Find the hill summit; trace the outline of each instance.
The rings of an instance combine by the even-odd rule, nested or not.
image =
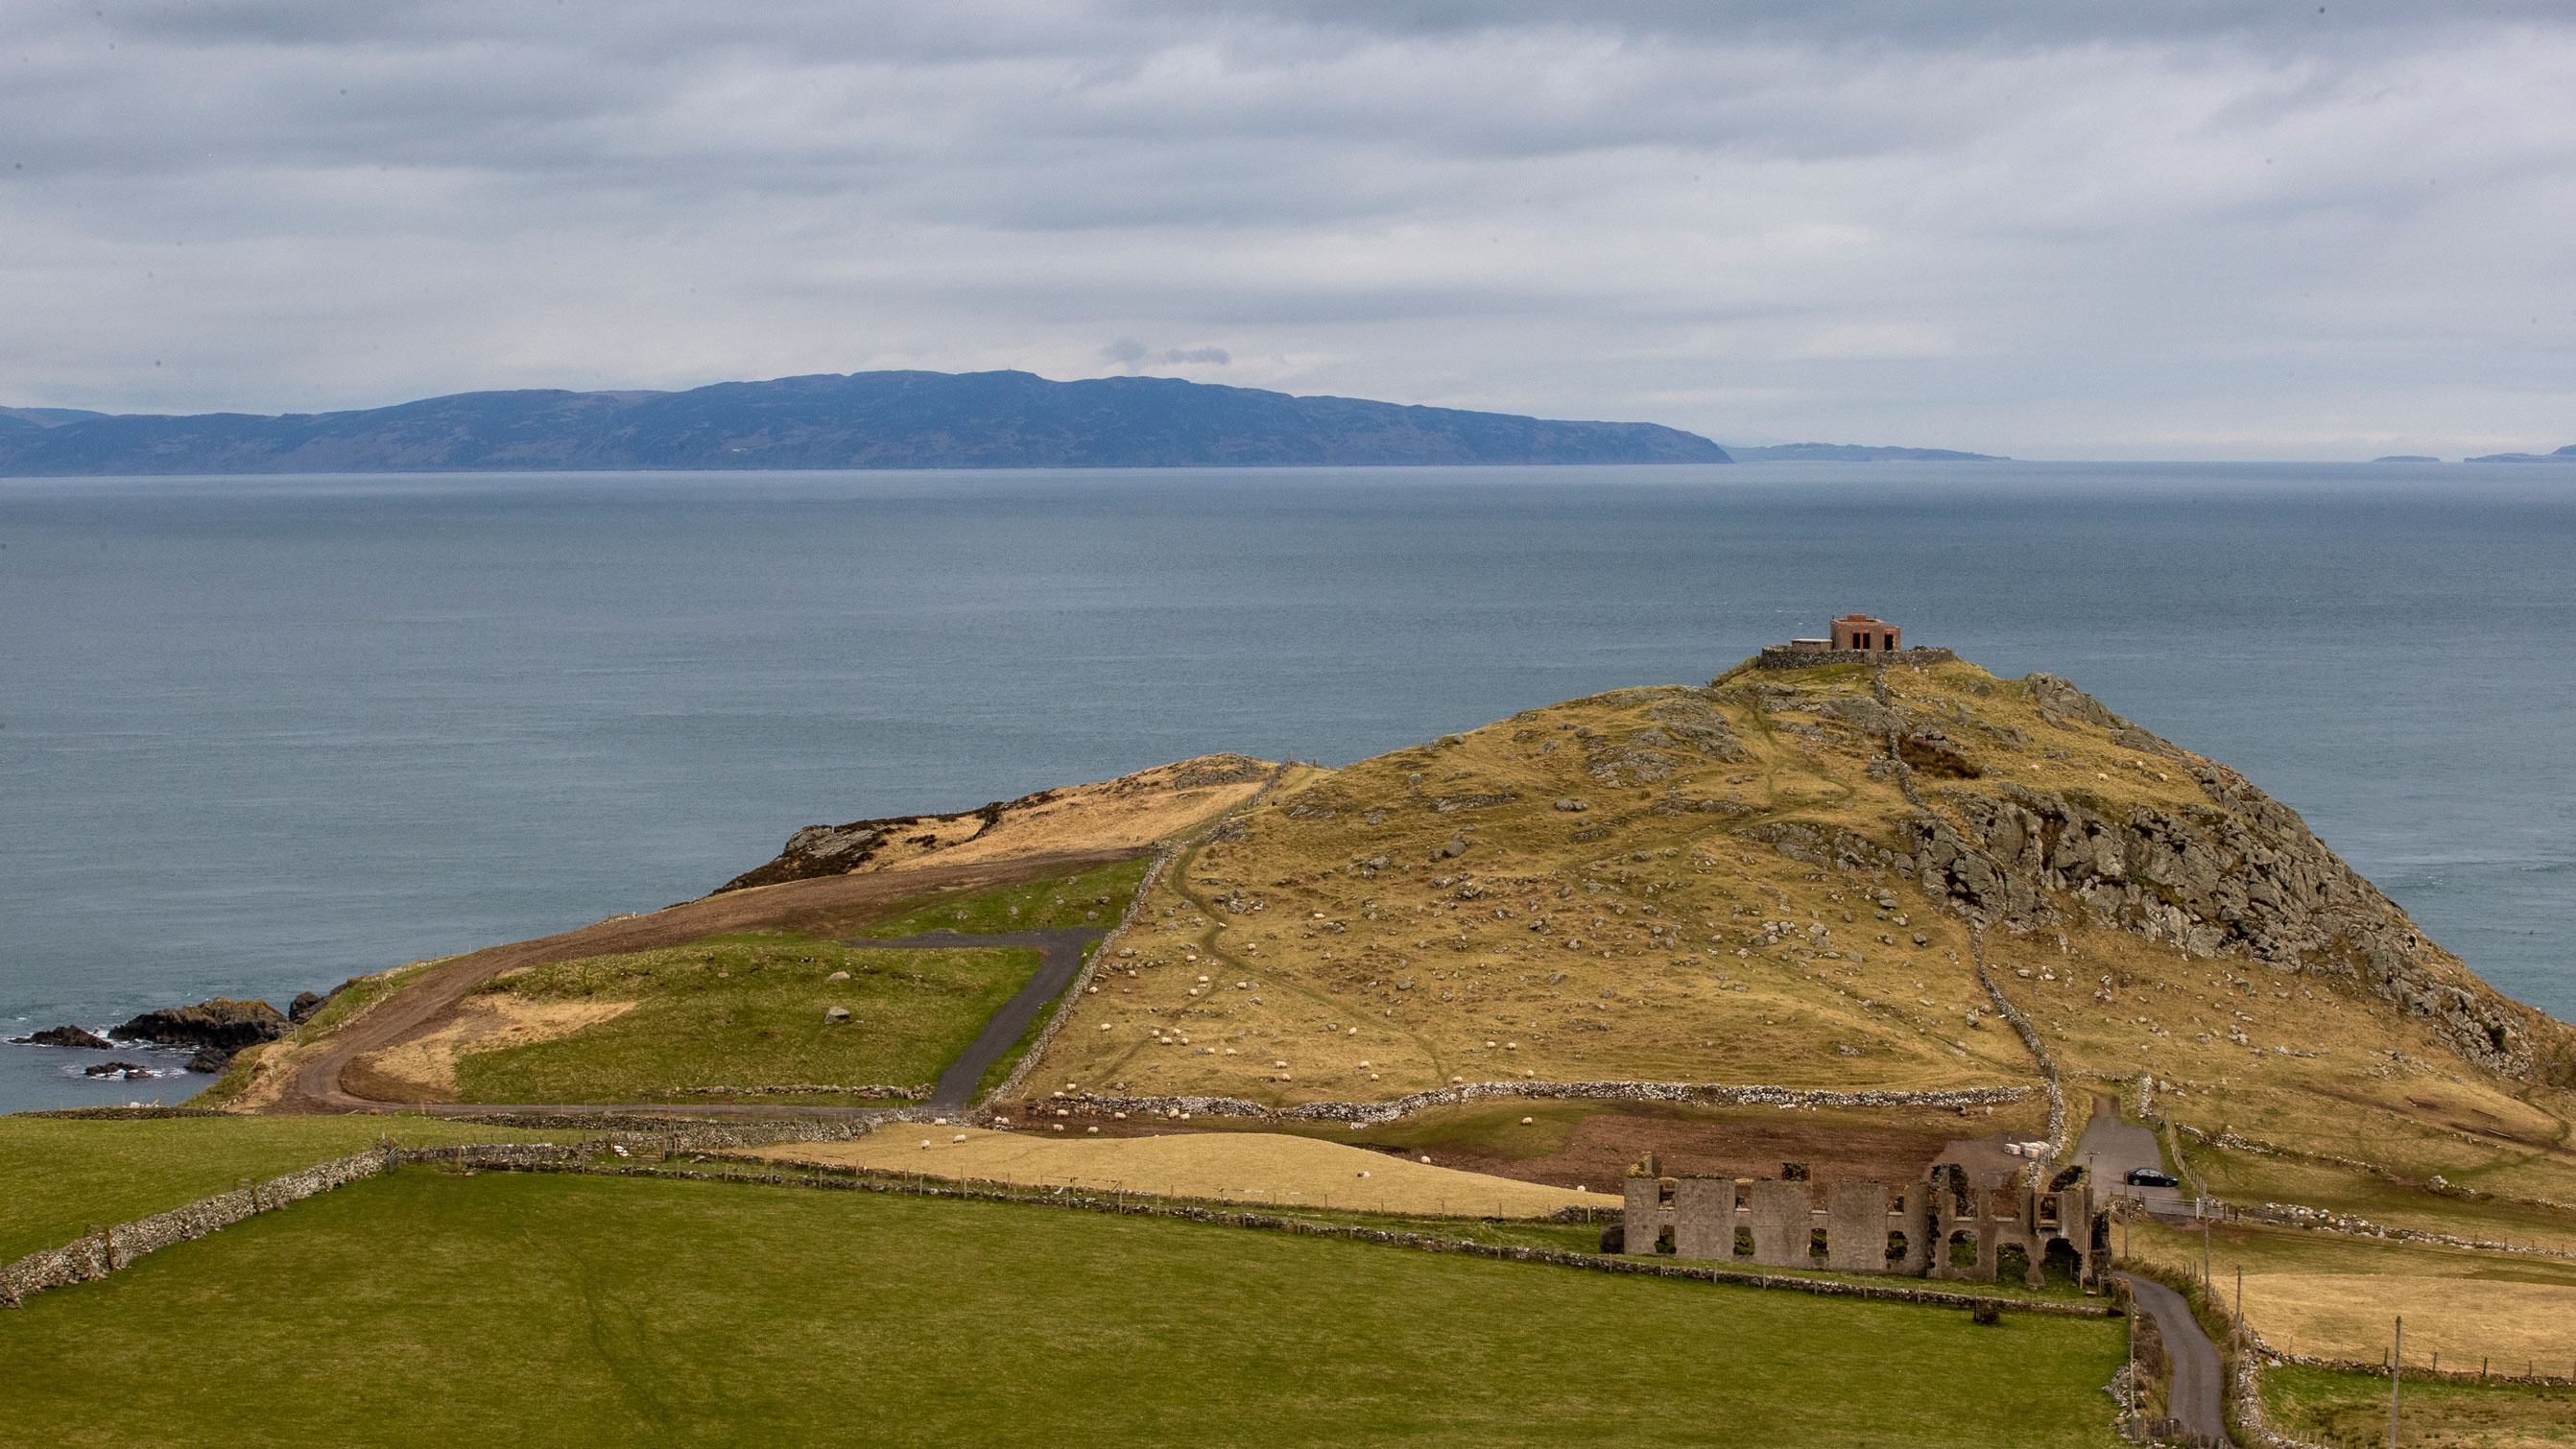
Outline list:
[[[679,393],[536,390],[468,393],[361,411],[291,415],[102,416],[23,408],[0,420],[0,474],[54,475],[429,471],[1058,468],[1376,465],[1726,463],[1732,459],[1707,438],[1650,423],[1565,421],[1138,377],[1053,381],[1017,370],[957,375],[920,371],[887,371],[715,384]]]

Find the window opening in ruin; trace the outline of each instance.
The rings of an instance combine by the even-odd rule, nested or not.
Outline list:
[[[1739,1226],[1734,1233],[1732,1256],[1738,1258],[1749,1258],[1755,1254],[1755,1244],[1753,1236],[1749,1228]]]
[[[1667,1226],[1659,1229],[1654,1250],[1658,1255],[1675,1255],[1677,1251],[1673,1227]]]
[[[1884,1260],[1891,1264],[1902,1263],[1910,1249],[1907,1234],[1898,1231],[1889,1231]]]
[[[1951,1235],[1949,1246],[1949,1262],[1951,1267],[1973,1269],[1979,1264],[1979,1245],[1977,1237],[1971,1233],[1961,1232]]]
[[[1997,1259],[1997,1282],[2027,1282],[2031,1266],[2028,1252],[2019,1245],[2005,1245],[1999,1248]]]
[[[1817,1260],[1829,1258],[1828,1229],[1811,1229],[1809,1248],[1809,1255]]]
[[[2063,1238],[2050,1240],[2044,1251],[2042,1264],[2045,1277],[2049,1282],[2074,1286],[2082,1283],[2083,1259],[2073,1246]]]

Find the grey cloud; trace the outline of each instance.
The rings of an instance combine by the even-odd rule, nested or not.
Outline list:
[[[1132,337],[1122,337],[1099,349],[1098,356],[1102,362],[1131,367],[1151,359],[1167,364],[1207,364],[1224,365],[1231,362],[1231,354],[1222,347],[1169,348],[1156,352]]]
[[[1221,365],[1245,384],[1671,423],[1721,435],[1858,436],[2022,454],[2492,452],[2566,414],[2563,359],[2576,325],[2532,299],[2569,295],[2576,170],[2562,143],[2576,36],[2562,5],[2188,4],[1378,3],[705,4],[443,0],[393,8],[288,0],[66,8],[0,0],[11,85],[0,89],[0,246],[14,301],[0,402],[117,408],[338,407],[490,385],[656,386],[867,366],[1022,367],[1064,376],[1110,367]]]

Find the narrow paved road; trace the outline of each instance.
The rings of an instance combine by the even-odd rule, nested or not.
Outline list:
[[[941,1073],[926,1107],[961,1111],[968,1107],[987,1070],[1018,1041],[1041,1012],[1061,995],[1079,975],[1084,948],[1104,936],[1103,928],[1089,927],[974,935],[945,931],[892,940],[858,939],[847,944],[879,948],[946,949],[1012,947],[1037,947],[1042,953],[1040,966],[1029,982],[993,1015],[973,1042]]]
[[[2126,1196],[2139,1201],[2152,1213],[2166,1217],[2185,1211],[2184,1194],[2177,1188],[2133,1186],[2126,1183],[2126,1174],[2133,1169],[2163,1169],[2163,1156],[2155,1134],[2150,1128],[2121,1120],[2118,1097],[2098,1093],[2093,1095],[2093,1114],[2071,1157],[2073,1164],[2092,1166],[2095,1179],[2106,1196]]]
[[[2214,1443],[2225,1443],[2222,1367],[2218,1352],[2192,1314],[2183,1296],[2159,1283],[2130,1274],[2116,1274],[2129,1287],[2138,1310],[2154,1319],[2172,1365],[2168,1415],[2182,1424],[2187,1431]]]

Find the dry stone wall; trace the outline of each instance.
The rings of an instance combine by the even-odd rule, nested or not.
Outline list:
[[[991,1103],[1010,1100],[1020,1091],[1072,1014],[1116,942],[1146,907],[1152,891],[1177,853],[1177,848],[1167,848],[1157,854],[1118,921],[1094,946],[1093,952],[1015,1068],[986,1100]],[[1257,808],[1284,776],[1294,761],[1282,761],[1252,797],[1230,810],[1198,838],[1203,840],[1225,829],[1226,825]]]
[[[1245,1099],[1214,1096],[1124,1096],[1082,1092],[1041,1099],[1042,1105],[1088,1115],[1117,1112],[1265,1118],[1287,1121],[1338,1121],[1365,1124],[1389,1123],[1428,1108],[1515,1099],[1663,1102],[1710,1106],[1837,1107],[1922,1107],[1949,1108],[2003,1104],[2027,1098],[2033,1089],[2024,1085],[1917,1092],[1894,1090],[1837,1091],[1797,1089],[1775,1086],[1603,1081],[1559,1083],[1509,1080],[1449,1086],[1382,1102],[1314,1102],[1275,1108]]]
[[[628,1131],[578,1144],[517,1143],[415,1148],[387,1145],[199,1200],[150,1217],[106,1227],[72,1243],[30,1254],[0,1267],[0,1307],[19,1307],[28,1294],[96,1279],[128,1266],[135,1258],[407,1164],[422,1163],[523,1170],[574,1161],[591,1152],[614,1146],[676,1152],[709,1152],[788,1141],[846,1141],[866,1134],[875,1124],[839,1121],[675,1126],[668,1130]]]
[[[26,1294],[98,1278],[124,1267],[135,1258],[179,1242],[197,1238],[250,1217],[377,1174],[390,1165],[384,1152],[367,1152],[332,1161],[128,1223],[110,1226],[68,1245],[28,1255],[0,1268],[0,1306],[18,1307]]]

